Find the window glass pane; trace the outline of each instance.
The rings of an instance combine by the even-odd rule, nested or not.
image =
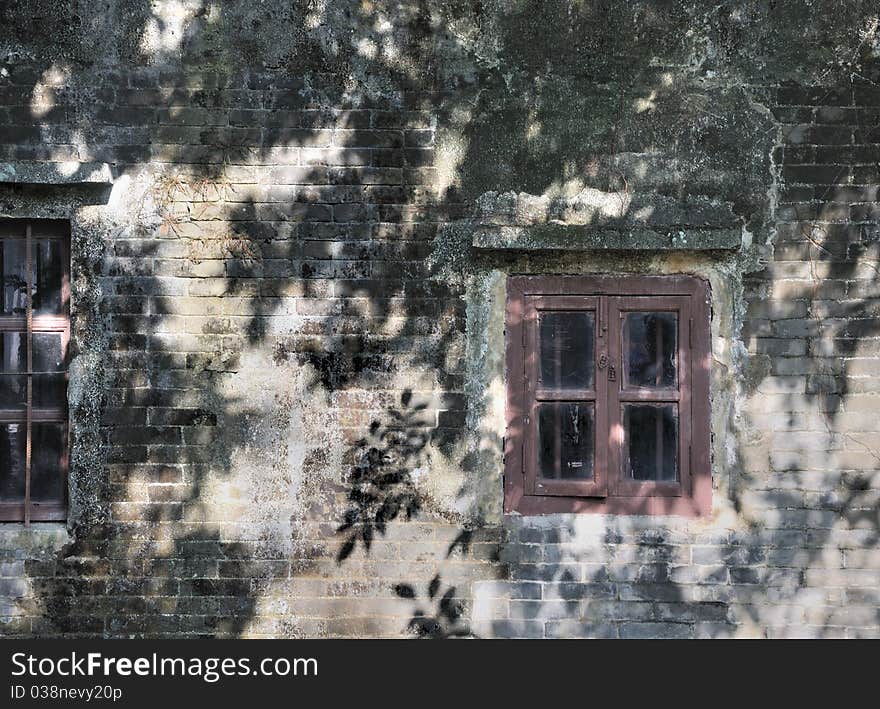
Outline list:
[[[27,344],[25,332],[5,332],[0,335],[0,371],[5,372],[27,372]]]
[[[538,409],[539,475],[544,478],[559,479],[589,479],[593,478],[594,417],[593,404],[587,403],[552,402],[539,404]]]
[[[47,374],[33,375],[33,404],[35,408],[57,408],[62,409],[66,408],[66,394],[67,390],[66,381],[64,373],[58,374]]]
[[[26,332],[6,332],[0,335],[0,409],[9,409],[20,410],[25,408],[26,403],[27,379],[25,375],[12,375],[7,373],[27,371],[27,359]]]
[[[540,367],[540,380],[543,387],[558,389],[591,389],[593,385],[593,364],[594,318],[591,312],[545,312],[539,313]]]
[[[674,387],[676,382],[677,318],[676,313],[662,312],[631,312],[626,314],[624,328],[624,369],[626,385],[641,387]]]
[[[26,407],[27,385],[27,375],[16,375],[0,374],[0,409],[15,410],[24,410]]]
[[[0,500],[7,502],[13,501],[23,501],[25,494],[25,464],[26,442],[26,427],[24,423],[6,423],[0,425]]]
[[[34,268],[35,272],[33,296],[33,304],[34,312],[38,314],[63,314],[62,291],[62,284],[63,278],[61,242],[57,240],[34,239]]]
[[[63,498],[63,478],[61,474],[61,462],[64,449],[64,426],[59,423],[33,423],[32,453],[31,496],[32,501],[45,502],[50,501],[61,502]]]
[[[1,239],[0,244],[0,262],[2,262],[3,293],[2,300],[2,314],[26,314],[26,297],[27,293],[26,284],[26,243],[24,239]]]
[[[64,371],[64,356],[63,337],[62,333],[52,332],[54,333],[36,332],[33,336],[33,371]]]
[[[624,473],[627,478],[639,481],[678,481],[678,417],[676,404],[623,404],[624,444]]]

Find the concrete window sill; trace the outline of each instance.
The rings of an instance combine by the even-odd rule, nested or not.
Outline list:
[[[22,553],[35,554],[42,552],[56,552],[71,541],[65,522],[34,522],[29,526],[19,523],[0,523],[0,552],[12,550]]]

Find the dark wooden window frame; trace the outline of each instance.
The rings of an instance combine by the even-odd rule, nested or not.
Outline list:
[[[62,270],[62,303],[65,313],[61,315],[39,315],[31,312],[30,297],[34,283],[28,283],[28,307],[26,315],[0,315],[0,333],[9,332],[26,333],[28,344],[28,370],[27,375],[28,399],[24,410],[5,408],[0,400],[0,423],[20,423],[26,426],[28,457],[24,502],[0,501],[0,522],[23,522],[27,525],[33,521],[63,521],[67,519],[67,480],[69,469],[69,427],[67,408],[39,408],[33,405],[31,392],[33,376],[41,373],[32,371],[33,335],[41,333],[61,333],[63,350],[67,361],[70,337],[70,237],[69,224],[58,220],[2,220],[16,224],[20,231],[0,234],[2,240],[26,240],[28,261],[32,258],[33,239],[50,239],[59,241]],[[36,502],[30,499],[30,464],[33,423],[62,423],[62,438],[64,445],[58,464],[58,472],[64,497],[60,501]],[[68,382],[68,372],[65,366],[64,381]],[[38,225],[39,234],[33,235],[35,225]]]
[[[507,427],[504,448],[504,511],[527,515],[567,512],[696,516],[709,514],[711,503],[709,370],[711,359],[709,290],[706,281],[692,276],[511,276],[508,280],[506,323]],[[537,476],[537,421],[534,412],[538,402],[555,400],[593,402],[595,423],[594,474],[591,480],[548,480]],[[537,312],[551,310],[586,310],[594,312],[594,386],[592,390],[558,391],[540,389],[538,379]],[[622,476],[623,436],[621,404],[629,402],[675,403],[678,407],[678,482],[627,481]],[[659,390],[624,386],[621,316],[626,312],[671,311],[678,313],[677,386]]]

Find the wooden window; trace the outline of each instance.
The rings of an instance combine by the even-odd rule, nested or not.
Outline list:
[[[70,334],[69,311],[69,233],[66,223],[55,221],[0,220],[0,268],[2,272],[2,294],[0,298],[0,520],[26,522],[66,519],[66,506],[68,443],[67,398],[67,365]]]
[[[519,276],[508,279],[507,328],[508,403],[505,448],[505,510],[529,514],[578,511],[629,514],[670,514],[694,516],[708,513],[711,503],[709,377],[710,351],[708,290],[704,280],[685,276],[645,276],[537,277]]]

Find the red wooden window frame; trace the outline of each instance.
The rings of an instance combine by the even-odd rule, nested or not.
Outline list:
[[[64,521],[67,517],[67,479],[69,463],[69,432],[67,407],[38,407],[32,402],[33,377],[41,373],[33,371],[34,334],[47,333],[60,333],[62,350],[64,354],[64,369],[57,374],[62,375],[66,384],[68,380],[67,366],[70,337],[70,281],[69,226],[65,221],[53,220],[2,219],[0,223],[0,241],[23,240],[26,245],[27,262],[32,262],[34,240],[50,240],[59,242],[61,266],[61,314],[34,314],[29,303],[33,289],[32,275],[27,279],[26,314],[0,315],[0,334],[11,332],[24,334],[27,339],[27,372],[17,373],[27,377],[27,401],[24,409],[10,408],[7,402],[0,400],[0,424],[18,423],[26,427],[25,497],[23,502],[0,500],[0,521],[29,523],[33,521]],[[62,450],[56,465],[63,497],[56,501],[35,501],[30,498],[33,423],[58,423],[62,425]]]
[[[692,276],[513,276],[508,279],[506,323],[507,343],[507,422],[504,475],[505,511],[527,515],[560,512],[698,516],[707,514],[711,507],[709,369],[711,360],[709,291],[706,281]],[[593,407],[595,436],[592,480],[549,479],[538,476],[537,405],[547,401],[581,402]],[[586,311],[593,314],[593,387],[588,390],[547,390],[539,382],[538,312],[551,310]],[[631,402],[675,404],[678,414],[677,451],[677,482],[625,480],[623,473],[624,437],[622,405]],[[668,388],[627,386],[623,369],[623,319],[627,312],[673,312],[677,314],[676,384]]]

